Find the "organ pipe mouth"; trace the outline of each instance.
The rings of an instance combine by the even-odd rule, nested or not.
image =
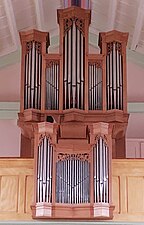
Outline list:
[[[50,123],[54,123],[55,122],[53,117],[51,116],[47,116],[46,119],[46,121]]]

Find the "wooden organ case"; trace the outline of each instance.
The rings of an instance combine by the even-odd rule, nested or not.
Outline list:
[[[31,207],[33,218],[54,218],[91,219],[95,220],[100,219],[112,219],[114,207],[112,203],[112,183],[111,164],[112,158],[125,158],[125,133],[128,120],[127,105],[126,82],[126,47],[128,34],[116,31],[105,32],[99,34],[99,40],[100,54],[89,54],[88,49],[88,32],[91,19],[91,11],[74,6],[72,7],[58,10],[58,21],[60,29],[60,43],[59,54],[48,54],[49,40],[49,36],[47,32],[42,32],[35,30],[20,33],[22,48],[21,91],[21,103],[18,124],[22,131],[21,148],[21,157],[34,157],[35,167],[34,201]]]

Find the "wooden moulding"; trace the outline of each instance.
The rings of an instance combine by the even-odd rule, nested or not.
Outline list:
[[[79,121],[86,122],[84,123],[107,122],[105,123],[117,122],[121,123],[126,122],[127,124],[129,115],[128,113],[124,113],[123,111],[115,109],[116,110],[101,111],[103,110],[89,110],[87,113],[85,110],[75,109],[71,109],[67,110],[63,110],[63,111],[60,116],[61,118],[61,122]]]
[[[28,110],[24,110],[24,120],[25,122],[30,121],[28,122],[32,121],[39,122],[44,121],[44,115],[40,110],[32,109],[26,109]]]
[[[52,135],[55,133],[54,130],[55,126],[54,125],[56,124],[47,122],[42,122],[40,123],[35,123],[34,125],[34,129],[35,133],[39,133],[40,134],[44,133],[48,133]],[[57,125],[56,126],[57,128]]]
[[[102,46],[102,42],[106,42],[106,43],[110,42],[117,41],[121,43],[124,43],[124,41],[127,45],[128,37],[128,33],[126,32],[122,32],[115,30],[111,30],[113,31],[105,32],[100,32],[99,37],[99,42],[98,44],[100,48]]]
[[[34,41],[46,42],[47,40],[48,44],[49,45],[50,45],[49,34],[48,32],[43,32],[35,29],[31,29],[31,30],[19,32],[21,33],[19,34],[20,36],[21,43],[36,40]]]
[[[111,205],[108,203],[97,203],[99,204],[94,204],[94,217],[100,219],[112,219],[113,217],[113,211],[115,207]]]
[[[75,111],[77,110],[71,110],[70,112],[66,113],[65,112],[63,118],[63,122],[80,121],[84,121],[84,115],[80,112]]]
[[[92,217],[92,208],[89,204],[71,205],[67,204],[59,205],[58,204],[53,207],[53,217],[56,218],[64,218],[81,219],[88,219]]]
[[[75,124],[71,123],[73,124],[66,124],[60,125],[60,137],[63,138],[74,138],[78,139],[85,138],[86,140],[86,129],[87,131],[86,127],[87,129],[86,125],[82,124]]]
[[[44,203],[42,202],[40,203],[36,203],[36,205],[32,205],[31,207],[32,211],[32,218],[47,218],[52,217],[52,205],[48,203]]]
[[[52,218],[59,219],[90,219],[94,220],[105,219],[105,220],[114,218],[113,217],[113,214],[114,206],[110,206],[108,203],[94,204],[93,206],[89,204],[81,204],[77,205],[71,204],[59,204],[41,203],[36,203],[36,204],[31,206],[32,212],[32,217],[33,219],[38,218],[36,219],[43,218],[49,218],[54,219]]]
[[[80,8],[76,6],[73,6],[68,8],[62,9],[58,9],[57,12],[57,16],[58,24],[60,24],[60,21],[65,19],[75,17],[80,18],[86,20],[84,21],[88,20],[89,25],[91,22],[91,11],[87,9]]]
[[[47,111],[43,111],[35,109],[28,109],[23,111],[25,112],[23,113],[19,113],[19,120],[27,122],[30,121],[40,122],[45,121],[45,117],[49,115],[50,115],[55,119],[56,116],[56,119],[58,114],[61,122],[71,122],[75,121],[80,122],[80,121],[85,123],[86,124],[88,123],[99,122],[113,123],[112,122],[126,123],[128,122],[129,114],[117,109],[113,110],[109,110],[105,112],[100,110],[101,111],[95,110],[86,112],[85,110],[74,109],[64,110],[61,112],[58,111],[54,112],[54,110],[48,113]]]
[[[53,123],[46,122],[43,122],[39,123],[34,123],[33,126],[34,130],[35,138],[36,139],[36,135],[40,136],[39,137],[38,140],[35,141],[37,142],[35,146],[35,149],[37,149],[37,147],[39,144],[39,140],[41,135],[48,135],[50,137],[52,144],[56,144],[57,143],[57,139],[58,125]]]

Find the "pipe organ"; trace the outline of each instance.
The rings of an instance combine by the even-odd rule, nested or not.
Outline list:
[[[58,10],[58,22],[60,29],[60,40],[59,53],[49,53],[48,48],[50,44],[48,33],[35,30],[26,31],[20,33],[22,48],[21,89],[21,103],[18,124],[22,132],[21,153],[21,157],[34,157],[35,165],[35,180],[34,187],[33,202],[31,206],[33,218],[45,218],[49,219],[56,218],[90,219],[94,220],[101,219],[112,219],[114,207],[112,196],[112,181],[111,166],[112,158],[125,158],[125,133],[128,121],[126,85],[126,46],[128,37],[128,33],[123,33],[115,30],[107,32],[103,32],[99,34],[99,40],[100,54],[90,54],[88,48],[88,33],[91,20],[91,11],[79,7],[73,6],[68,8]]]

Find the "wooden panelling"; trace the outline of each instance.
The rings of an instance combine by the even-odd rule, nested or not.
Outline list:
[[[26,191],[25,206],[25,213],[31,213],[31,210],[30,205],[32,204],[33,198],[33,189],[34,191],[33,186],[34,183],[33,176],[27,176],[26,179],[26,183],[25,181],[26,185]]]
[[[120,160],[117,159],[113,160],[112,172],[113,176],[113,187],[112,191],[113,195],[113,202],[116,208],[115,207],[114,216],[114,220],[117,221],[144,221],[144,160],[140,159],[128,159]]]
[[[144,187],[144,178],[140,176],[141,177],[137,177],[133,176],[134,177],[129,177],[127,178],[128,192],[128,213],[140,213],[144,212],[144,197],[143,193]]]
[[[4,159],[0,159],[0,221],[3,220],[27,220],[31,219],[31,213],[30,206],[32,202],[33,192],[33,160],[27,159],[16,159],[6,158]]]
[[[0,221],[5,220],[32,220],[30,206],[33,201],[33,159],[12,159],[8,158],[6,159],[0,159]],[[113,178],[112,183],[112,194],[113,204],[115,205],[114,216],[114,221],[144,221],[144,160],[124,159],[116,159],[111,163],[113,164],[112,169]]]
[[[119,182],[119,177],[113,176],[112,183],[113,190],[112,193],[112,198],[114,202],[115,208],[114,213],[119,213],[120,211],[120,194],[118,190],[119,190],[120,183]]]
[[[19,180],[18,176],[13,176],[5,175],[1,177],[1,184],[0,201],[0,212],[7,212],[12,211],[17,212],[18,208],[18,192]]]

